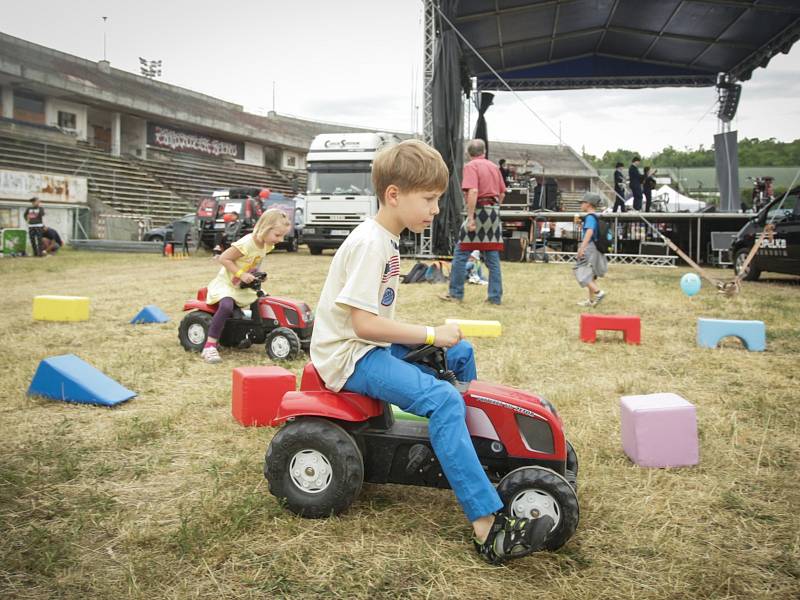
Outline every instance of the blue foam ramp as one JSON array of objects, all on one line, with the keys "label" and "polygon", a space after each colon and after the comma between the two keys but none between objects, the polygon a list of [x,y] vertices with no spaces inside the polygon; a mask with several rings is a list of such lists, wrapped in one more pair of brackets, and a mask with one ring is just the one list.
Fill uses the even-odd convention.
[{"label": "blue foam ramp", "polygon": [[155,305],[146,305],[131,321],[132,324],[148,323],[164,323],[169,321],[170,319],[160,308]]},{"label": "blue foam ramp", "polygon": [[72,353],[43,359],[37,368],[28,391],[28,395],[39,395],[57,400],[80,403],[113,406],[134,397],[136,393],[126,388]]},{"label": "blue foam ramp", "polygon": [[763,321],[749,320],[730,320],[699,318],[697,325],[697,344],[702,347],[711,348],[716,348],[723,338],[731,336],[739,338],[748,351],[764,351],[766,347],[766,338],[765,325]]}]

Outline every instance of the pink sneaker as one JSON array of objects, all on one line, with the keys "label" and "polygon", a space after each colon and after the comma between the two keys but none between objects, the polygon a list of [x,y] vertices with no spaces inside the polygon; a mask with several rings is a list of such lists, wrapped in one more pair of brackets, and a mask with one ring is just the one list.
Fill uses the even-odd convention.
[{"label": "pink sneaker", "polygon": [[201,356],[205,362],[210,364],[214,364],[222,362],[221,357],[216,346],[207,346],[202,349]]}]

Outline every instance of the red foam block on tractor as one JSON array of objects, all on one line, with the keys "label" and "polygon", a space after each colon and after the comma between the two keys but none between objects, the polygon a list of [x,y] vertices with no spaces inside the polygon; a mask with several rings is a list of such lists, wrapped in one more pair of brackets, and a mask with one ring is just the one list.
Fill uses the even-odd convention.
[{"label": "red foam block on tractor", "polygon": [[631,315],[612,315],[582,314],[580,320],[580,336],[582,341],[594,343],[596,339],[597,330],[615,330],[623,332],[624,341],[629,344],[641,344],[641,324],[639,316]]},{"label": "red foam block on tractor", "polygon": [[263,367],[243,367],[232,369],[232,413],[234,418],[244,426],[268,426],[276,415],[277,409],[285,393],[296,390],[296,382],[294,374],[280,366],[267,366]]}]

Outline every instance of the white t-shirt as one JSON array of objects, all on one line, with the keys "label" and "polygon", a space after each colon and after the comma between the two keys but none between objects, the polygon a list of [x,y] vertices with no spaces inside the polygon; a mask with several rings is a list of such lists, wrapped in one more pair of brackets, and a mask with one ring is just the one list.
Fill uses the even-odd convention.
[{"label": "white t-shirt", "polygon": [[353,373],[356,362],[372,348],[391,344],[365,340],[357,337],[352,326],[351,311],[353,307],[390,319],[394,318],[400,269],[399,254],[399,238],[371,219],[367,219],[353,230],[335,254],[317,306],[310,350],[312,361],[328,388],[338,392]]}]

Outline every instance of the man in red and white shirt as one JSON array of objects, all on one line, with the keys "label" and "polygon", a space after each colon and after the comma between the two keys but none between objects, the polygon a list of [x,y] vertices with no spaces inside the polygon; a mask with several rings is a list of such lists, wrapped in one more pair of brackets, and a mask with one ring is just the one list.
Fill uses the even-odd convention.
[{"label": "man in red and white shirt", "polygon": [[478,249],[481,253],[484,261],[490,272],[487,301],[492,304],[501,304],[502,296],[502,279],[499,253],[503,248],[503,241],[499,207],[505,196],[506,186],[499,168],[485,157],[485,142],[479,138],[468,142],[467,150],[470,160],[463,168],[462,188],[464,192],[467,216],[459,231],[459,241],[455,249],[451,269],[449,291],[442,299],[458,301],[463,301],[466,263],[471,252]]}]

